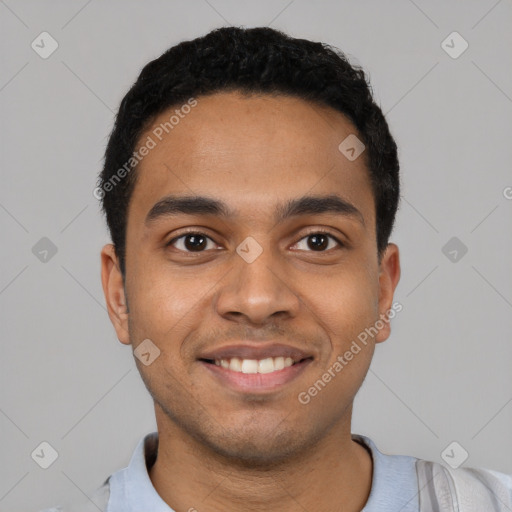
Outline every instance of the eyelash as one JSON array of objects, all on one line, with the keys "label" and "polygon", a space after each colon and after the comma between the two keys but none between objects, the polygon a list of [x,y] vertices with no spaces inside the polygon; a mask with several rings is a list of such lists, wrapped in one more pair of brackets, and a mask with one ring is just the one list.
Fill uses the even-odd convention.
[{"label": "eyelash", "polygon": [[[333,240],[341,247],[338,248],[344,248],[345,244],[341,242],[338,238],[334,236],[331,232],[320,229],[315,229],[310,232],[305,234],[297,243],[313,235],[320,234],[327,236]],[[178,240],[187,237],[185,236],[196,235],[203,236],[209,240],[214,241],[213,239],[204,233],[197,231],[187,231],[179,236],[174,238],[167,243],[166,247],[170,246]],[[178,249],[179,251],[184,252],[188,254],[199,254],[207,250],[197,251],[185,251]],[[311,252],[324,253],[333,249],[331,249],[320,251],[314,251],[310,250],[305,252]]]}]

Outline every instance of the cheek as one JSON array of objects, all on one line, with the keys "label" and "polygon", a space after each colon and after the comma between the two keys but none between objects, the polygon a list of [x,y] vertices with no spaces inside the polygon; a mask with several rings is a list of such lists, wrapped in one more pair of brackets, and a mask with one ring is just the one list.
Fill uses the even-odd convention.
[{"label": "cheek", "polygon": [[170,401],[170,397],[176,397],[171,401],[175,404],[186,401],[185,396],[181,396],[182,383],[187,377],[187,367],[183,364],[188,355],[182,352],[184,341],[196,329],[200,321],[201,297],[207,290],[197,292],[197,287],[202,288],[201,284],[196,283],[196,288],[179,280],[174,276],[163,276],[160,271],[152,278],[147,271],[133,284],[130,311],[130,337],[134,347],[147,338],[159,348],[159,356],[148,366],[136,361],[140,373],[147,387],[155,398],[168,397],[164,400]]},{"label": "cheek", "polygon": [[133,327],[139,334],[164,344],[168,343],[170,339],[176,339],[183,328],[197,313],[200,303],[200,298],[207,291],[200,292],[204,285],[200,282],[188,283],[176,278],[176,274],[170,275],[160,272],[151,273],[146,271],[139,274],[136,282],[132,283],[130,301],[130,314]]},{"label": "cheek", "polygon": [[307,292],[314,310],[319,317],[328,326],[330,333],[334,338],[339,336],[344,340],[357,334],[374,321],[378,313],[378,287],[376,281],[371,272],[362,265],[348,265],[342,269],[333,272],[324,279],[314,279]]},{"label": "cheek", "polygon": [[139,264],[136,289],[139,295],[138,302],[140,307],[152,314],[161,311],[167,317],[171,316],[181,317],[208,291],[208,276],[201,270],[194,271],[190,266],[182,269],[178,265],[173,264],[158,254],[149,254]]},{"label": "cheek", "polygon": [[[212,293],[219,287],[222,274],[182,272],[159,267],[152,270],[149,265],[139,274],[133,289],[130,325],[130,336],[134,344],[148,338],[160,349],[161,353],[154,371],[162,371],[167,370],[176,376],[185,377],[185,372],[192,371],[188,364],[193,356],[190,351],[195,345],[189,341],[202,330],[208,330],[208,319],[212,317]],[[141,371],[147,371],[146,367]]]}]

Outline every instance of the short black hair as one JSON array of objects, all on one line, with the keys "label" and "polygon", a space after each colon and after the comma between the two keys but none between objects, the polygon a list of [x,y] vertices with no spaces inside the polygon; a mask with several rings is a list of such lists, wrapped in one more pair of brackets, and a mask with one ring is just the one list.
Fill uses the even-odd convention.
[{"label": "short black hair", "polygon": [[393,227],[399,200],[399,166],[396,143],[391,135],[384,115],[373,99],[371,87],[363,70],[359,66],[351,65],[343,52],[325,43],[295,38],[269,27],[244,28],[236,27],[221,27],[195,39],[182,42],[164,52],[161,56],[145,65],[134,84],[123,98],[106,148],[104,162],[95,196],[100,198],[123,277],[125,277],[126,233],[128,208],[137,177],[135,170],[137,162],[133,157],[141,136],[157,116],[174,106],[188,103],[190,99],[219,92],[239,91],[245,93],[283,94],[335,109],[345,115],[357,129],[357,135],[365,145],[364,157],[370,176],[376,215],[376,236],[379,262],[388,243]]}]

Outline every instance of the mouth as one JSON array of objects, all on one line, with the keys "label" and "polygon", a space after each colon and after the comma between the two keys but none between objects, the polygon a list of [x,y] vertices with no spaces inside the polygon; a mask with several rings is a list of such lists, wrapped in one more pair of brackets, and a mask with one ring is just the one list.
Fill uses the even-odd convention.
[{"label": "mouth", "polygon": [[307,360],[312,360],[312,357],[308,357],[295,360],[291,357],[277,356],[279,357],[269,357],[262,359],[244,359],[237,357],[213,359],[200,359],[200,361],[217,366],[230,371],[245,374],[266,374],[278,372],[295,365],[302,363]]},{"label": "mouth", "polygon": [[279,390],[299,377],[314,360],[313,356],[300,357],[282,356],[275,356],[256,359],[237,357],[202,358],[197,360],[214,380],[224,388],[228,388],[240,393],[263,394],[268,394]]}]

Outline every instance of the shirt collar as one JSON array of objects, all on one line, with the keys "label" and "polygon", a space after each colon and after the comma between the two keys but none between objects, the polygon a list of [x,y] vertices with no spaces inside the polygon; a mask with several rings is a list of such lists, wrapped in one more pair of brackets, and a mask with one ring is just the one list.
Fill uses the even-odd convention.
[{"label": "shirt collar", "polygon": [[148,468],[152,466],[156,458],[158,446],[158,432],[152,432],[141,439],[134,451],[128,467],[114,473],[110,478],[110,497],[107,512],[139,512],[144,509],[153,512],[175,512],[162,499],[154,488],[148,473]]},{"label": "shirt collar", "polygon": [[[368,448],[373,460],[373,470],[371,491],[363,512],[418,512],[419,508],[418,499],[418,487],[415,466],[416,458],[408,456],[382,454],[371,439],[365,436],[353,433],[351,438]],[[142,510],[150,510],[154,512],[175,512],[162,499],[154,488],[148,473],[156,458],[158,446],[158,432],[153,432],[143,437],[139,442],[132,456],[128,467],[118,471],[110,477],[110,497],[107,512],[138,512]]]},{"label": "shirt collar", "polygon": [[351,438],[366,447],[371,453],[373,464],[372,486],[368,500],[361,512],[419,512],[418,483],[416,469],[416,458],[411,456],[385,454],[379,451],[373,441],[368,437],[352,433]]}]

